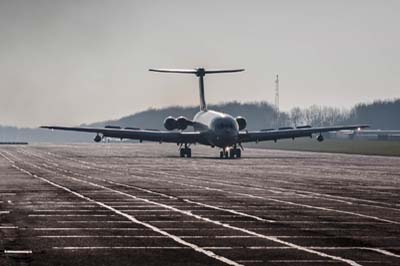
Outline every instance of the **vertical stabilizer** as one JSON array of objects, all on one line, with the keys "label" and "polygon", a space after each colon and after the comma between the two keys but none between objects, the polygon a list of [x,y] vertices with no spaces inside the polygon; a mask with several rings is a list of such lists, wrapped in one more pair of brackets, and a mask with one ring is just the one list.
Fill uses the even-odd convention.
[{"label": "vertical stabilizer", "polygon": [[204,74],[203,76],[199,76],[199,89],[200,105],[200,110],[202,111],[206,111],[207,109],[206,102],[205,102],[204,85]]}]

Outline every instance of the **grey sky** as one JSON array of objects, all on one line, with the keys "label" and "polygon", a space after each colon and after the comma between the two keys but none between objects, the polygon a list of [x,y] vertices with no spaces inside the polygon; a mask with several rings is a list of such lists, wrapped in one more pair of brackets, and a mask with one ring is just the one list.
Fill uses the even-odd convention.
[{"label": "grey sky", "polygon": [[246,73],[206,76],[206,100],[212,103],[235,100],[244,101],[265,100],[274,102],[274,77],[277,72],[281,78],[281,108],[287,110],[295,106],[308,106],[314,104],[349,107],[358,102],[400,97],[400,46],[399,17],[400,1],[231,1],[160,1],[112,1],[0,0],[0,125],[37,126],[43,124],[73,125],[119,117],[152,107],[198,104],[197,80],[190,76],[146,72],[149,67],[245,67]]}]

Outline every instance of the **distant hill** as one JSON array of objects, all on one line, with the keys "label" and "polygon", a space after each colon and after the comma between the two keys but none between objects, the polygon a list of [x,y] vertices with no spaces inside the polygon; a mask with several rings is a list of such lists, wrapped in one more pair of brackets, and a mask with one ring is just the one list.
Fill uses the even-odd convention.
[{"label": "distant hill", "polygon": [[[365,123],[376,129],[400,129],[400,99],[395,100],[377,101],[370,103],[361,103],[349,110],[343,110],[333,107],[327,107],[313,106],[303,109],[295,107],[289,112],[280,112],[278,116],[274,106],[266,102],[260,102],[246,103],[232,102],[213,105],[209,105],[209,109],[225,112],[235,116],[243,116],[247,119],[248,129],[252,130],[256,129],[271,128],[275,128],[280,126],[299,125],[309,124],[315,126],[326,126],[334,124],[346,124]],[[200,109],[196,106],[184,107],[175,106],[159,109],[150,109],[115,120],[104,121],[87,125],[85,126],[102,127],[106,125],[116,125],[124,127],[137,127],[151,129],[163,129],[163,121],[168,116],[172,116],[177,117],[181,115],[191,119]],[[8,127],[0,126],[0,141],[54,142],[52,143],[69,142],[91,142],[93,138],[93,134],[71,132],[53,131],[39,129]]]},{"label": "distant hill", "polygon": [[[190,119],[199,111],[199,106],[185,107],[174,106],[160,109],[151,109],[144,111],[116,120],[105,121],[89,125],[92,126],[101,126],[110,125],[126,127],[130,126],[153,129],[164,129],[163,124],[164,119],[169,116],[177,117],[184,116]],[[247,120],[248,128],[253,129],[268,128],[276,126],[276,112],[274,107],[267,102],[247,103],[230,102],[216,105],[208,105],[209,109],[228,113],[234,116],[244,116]],[[288,114],[284,113],[280,113],[280,120],[283,125],[290,123]]]}]

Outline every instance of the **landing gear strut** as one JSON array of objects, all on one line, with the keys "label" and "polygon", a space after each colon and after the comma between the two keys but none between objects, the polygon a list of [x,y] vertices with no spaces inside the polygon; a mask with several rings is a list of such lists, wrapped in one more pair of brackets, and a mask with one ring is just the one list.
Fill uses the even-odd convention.
[{"label": "landing gear strut", "polygon": [[180,151],[180,157],[183,157],[181,158],[185,157],[190,158],[191,156],[191,150],[188,146],[186,142],[183,148],[181,146]]}]

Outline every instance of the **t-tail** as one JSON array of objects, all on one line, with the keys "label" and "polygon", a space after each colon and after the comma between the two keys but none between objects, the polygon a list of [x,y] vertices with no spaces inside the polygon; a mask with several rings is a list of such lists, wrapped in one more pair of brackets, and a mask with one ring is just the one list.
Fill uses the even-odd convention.
[{"label": "t-tail", "polygon": [[199,87],[200,105],[200,109],[201,111],[205,111],[207,110],[206,101],[205,103],[204,84],[204,76],[207,74],[228,73],[239,72],[244,71],[244,69],[218,70],[220,69],[207,70],[203,68],[198,68],[196,69],[149,69],[149,71],[166,73],[170,73],[191,74],[195,74],[199,79]]}]

